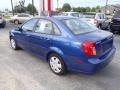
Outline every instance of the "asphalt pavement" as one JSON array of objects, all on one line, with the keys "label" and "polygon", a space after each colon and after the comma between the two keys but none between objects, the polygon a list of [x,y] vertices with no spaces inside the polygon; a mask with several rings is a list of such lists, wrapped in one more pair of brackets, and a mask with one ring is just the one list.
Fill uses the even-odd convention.
[{"label": "asphalt pavement", "polygon": [[74,73],[70,72],[63,76],[58,76],[52,73],[48,65],[49,64],[44,61],[40,60],[41,59],[23,50],[21,50],[15,51],[11,49],[9,41],[9,30],[17,26],[14,25],[9,23],[6,24],[8,25],[4,28],[0,28],[0,90],[120,90],[120,35],[115,35],[114,43],[116,48],[116,53],[114,58],[110,64],[105,68],[96,74],[94,75],[87,75],[79,73]]}]

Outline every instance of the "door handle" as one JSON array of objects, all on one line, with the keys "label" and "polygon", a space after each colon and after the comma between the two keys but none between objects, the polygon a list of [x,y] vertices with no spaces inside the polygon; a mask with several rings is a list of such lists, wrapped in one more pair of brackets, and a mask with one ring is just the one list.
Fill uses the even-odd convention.
[{"label": "door handle", "polygon": [[43,38],[49,41],[51,39],[49,38]]},{"label": "door handle", "polygon": [[31,35],[25,35],[29,37]]}]

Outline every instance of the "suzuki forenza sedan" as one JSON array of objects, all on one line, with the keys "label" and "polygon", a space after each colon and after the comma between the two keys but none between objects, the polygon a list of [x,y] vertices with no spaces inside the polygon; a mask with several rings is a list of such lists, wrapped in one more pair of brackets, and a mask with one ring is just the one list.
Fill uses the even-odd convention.
[{"label": "suzuki forenza sedan", "polygon": [[101,69],[107,65],[108,65],[112,58],[115,52],[115,49],[113,43],[113,35],[112,33],[100,30],[90,24],[86,22],[73,17],[54,16],[52,17],[45,17],[35,18],[31,19],[26,22],[20,27],[10,31],[10,39],[11,45],[14,50],[21,48],[34,54],[38,56],[43,60],[45,60],[48,62],[51,69],[54,73],[59,75],[64,74],[67,70],[69,71],[80,72],[88,74],[92,74]]}]

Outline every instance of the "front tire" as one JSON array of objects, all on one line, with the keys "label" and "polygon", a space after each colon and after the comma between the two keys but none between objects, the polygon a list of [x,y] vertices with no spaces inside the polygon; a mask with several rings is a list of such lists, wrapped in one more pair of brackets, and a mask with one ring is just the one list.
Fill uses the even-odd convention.
[{"label": "front tire", "polygon": [[13,50],[17,50],[18,48],[17,44],[15,40],[16,39],[11,38],[10,40],[11,46]]},{"label": "front tire", "polygon": [[48,59],[49,59],[49,65],[53,73],[54,73],[58,75],[62,75],[66,73],[66,71],[65,64],[63,60],[59,55],[55,54],[51,54]]},{"label": "front tire", "polygon": [[19,23],[18,19],[17,21],[16,19],[14,22],[15,25],[18,25]]}]

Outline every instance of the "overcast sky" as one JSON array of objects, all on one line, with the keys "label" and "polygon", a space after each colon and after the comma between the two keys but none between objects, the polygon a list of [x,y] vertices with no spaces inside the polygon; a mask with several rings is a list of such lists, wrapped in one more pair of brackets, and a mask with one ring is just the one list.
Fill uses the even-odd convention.
[{"label": "overcast sky", "polygon": [[[72,7],[82,6],[80,7],[84,6],[83,7],[91,6],[89,7],[98,6],[96,5],[104,6],[105,5],[105,1],[107,0],[59,0],[59,7],[63,7],[61,6],[65,3],[69,3]],[[5,10],[3,9],[8,8],[10,11],[11,9],[11,0],[0,0],[0,10]],[[108,4],[120,4],[120,0],[108,0]],[[39,6],[39,0],[34,0],[35,5],[37,8],[38,10]],[[58,0],[53,0],[54,4],[53,2],[54,8],[57,6],[57,2],[56,1]],[[29,2],[30,4],[32,0],[24,0],[26,1],[25,4],[26,6]],[[20,0],[13,0],[14,5],[18,3],[17,2]]]}]

